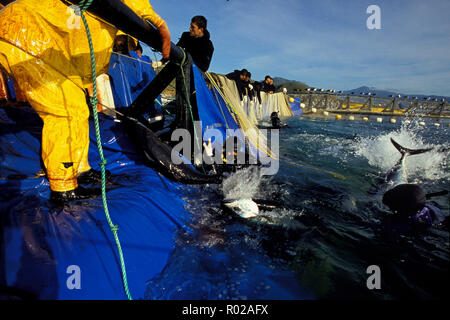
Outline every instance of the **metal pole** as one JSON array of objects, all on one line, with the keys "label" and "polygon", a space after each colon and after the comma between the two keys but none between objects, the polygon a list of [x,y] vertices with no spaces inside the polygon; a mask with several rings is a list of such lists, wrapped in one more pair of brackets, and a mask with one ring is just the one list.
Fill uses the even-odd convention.
[{"label": "metal pole", "polygon": [[[159,32],[152,26],[148,22],[144,22],[142,19],[120,0],[94,0],[87,10],[89,12],[109,23],[126,33],[136,38],[157,50],[161,51],[162,44]],[[171,44],[170,59],[171,61],[180,62],[183,58],[183,52],[173,43]],[[82,0],[68,0],[77,6]]]}]

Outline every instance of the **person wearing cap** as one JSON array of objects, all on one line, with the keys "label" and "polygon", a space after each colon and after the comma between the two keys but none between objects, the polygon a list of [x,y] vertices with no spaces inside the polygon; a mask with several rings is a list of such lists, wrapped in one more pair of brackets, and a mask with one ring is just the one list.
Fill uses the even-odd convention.
[{"label": "person wearing cap", "polygon": [[191,55],[193,61],[198,68],[204,72],[208,70],[211,62],[214,50],[214,47],[210,38],[210,34],[207,28],[207,19],[203,16],[194,16],[191,21],[189,32],[184,32],[176,45],[182,48]]}]

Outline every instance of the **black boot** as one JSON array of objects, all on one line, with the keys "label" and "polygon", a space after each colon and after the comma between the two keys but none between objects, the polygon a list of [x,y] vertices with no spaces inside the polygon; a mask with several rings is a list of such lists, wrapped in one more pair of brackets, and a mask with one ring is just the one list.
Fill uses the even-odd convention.
[{"label": "black boot", "polygon": [[59,192],[55,191],[51,191],[50,200],[58,203],[82,199],[94,198],[100,195],[101,195],[101,189],[97,188],[85,188],[79,185],[76,189],[68,191]]},{"label": "black boot", "polygon": [[[78,175],[77,180],[79,184],[85,184],[83,185],[90,184],[101,184],[102,179],[101,172],[102,171],[98,171],[91,168],[91,169],[82,173]],[[111,175],[110,171],[106,170],[105,171],[106,184],[110,182]]]}]

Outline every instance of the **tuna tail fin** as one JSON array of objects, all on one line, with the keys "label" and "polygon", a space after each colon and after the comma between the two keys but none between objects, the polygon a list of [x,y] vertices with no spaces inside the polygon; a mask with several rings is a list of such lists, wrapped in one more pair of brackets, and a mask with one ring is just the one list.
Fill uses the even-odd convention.
[{"label": "tuna tail fin", "polygon": [[433,149],[434,148],[418,149],[409,149],[402,146],[393,139],[392,138],[390,139],[395,148],[402,154],[402,157],[406,155],[415,155],[427,152]]}]

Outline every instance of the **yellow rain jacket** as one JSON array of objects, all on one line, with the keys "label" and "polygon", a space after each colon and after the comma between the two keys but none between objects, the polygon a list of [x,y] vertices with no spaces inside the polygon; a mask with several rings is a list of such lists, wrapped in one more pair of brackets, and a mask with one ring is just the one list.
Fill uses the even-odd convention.
[{"label": "yellow rain jacket", "polygon": [[[88,161],[89,135],[88,119],[89,115],[84,89],[92,85],[92,78],[89,48],[86,33],[80,16],[76,15],[74,9],[66,5],[61,0],[19,0],[7,6],[0,11],[0,64],[9,74],[13,76],[29,102],[43,120],[42,145],[42,156],[52,191],[70,191],[77,187],[77,175],[90,169]],[[90,28],[95,54],[97,74],[105,73],[109,67],[109,62],[115,36],[118,30],[113,26],[86,12],[85,14]],[[153,10],[148,0],[121,0],[142,18],[150,21],[158,28],[165,23]]]}]

